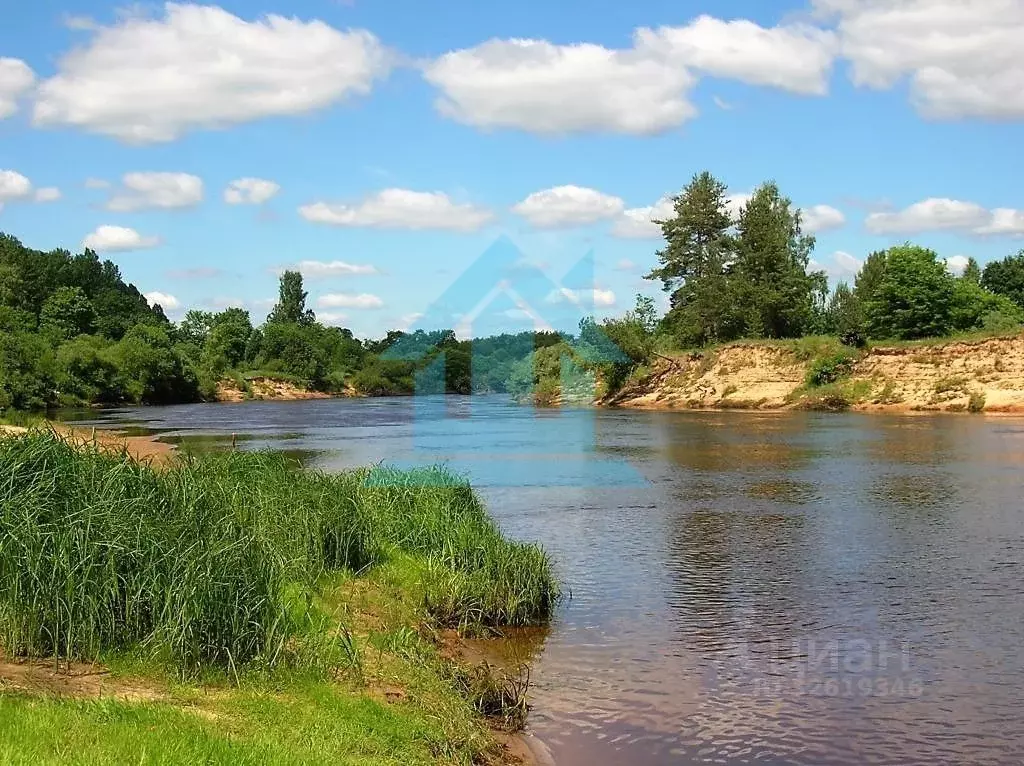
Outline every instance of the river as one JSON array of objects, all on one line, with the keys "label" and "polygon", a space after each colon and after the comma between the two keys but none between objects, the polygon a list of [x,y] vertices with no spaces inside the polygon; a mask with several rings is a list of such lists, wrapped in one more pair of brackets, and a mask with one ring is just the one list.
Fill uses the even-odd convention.
[{"label": "river", "polygon": [[649,412],[583,409],[536,410],[493,397],[441,399],[373,399],[136,408],[101,413],[98,423],[136,427],[197,449],[223,448],[236,433],[240,447],[287,449],[309,465],[329,470],[381,461],[402,465],[443,462],[470,477],[507,533],[546,545],[572,597],[564,602],[546,640],[534,642],[531,728],[562,766],[677,764],[1020,764],[1024,751],[1024,420],[970,416],[899,416],[801,413]]}]

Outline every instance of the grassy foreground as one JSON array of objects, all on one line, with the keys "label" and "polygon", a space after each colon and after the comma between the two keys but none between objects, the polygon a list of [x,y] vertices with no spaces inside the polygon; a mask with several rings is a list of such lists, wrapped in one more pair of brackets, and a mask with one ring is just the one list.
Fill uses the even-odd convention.
[{"label": "grassy foreground", "polygon": [[549,618],[559,595],[546,554],[536,546],[508,541],[501,535],[468,485],[440,470],[405,473],[380,468],[332,476],[304,471],[272,452],[181,457],[161,469],[39,431],[0,440],[0,644],[9,667],[36,657],[72,671],[84,663],[100,663],[107,671],[102,692],[55,696],[45,687],[0,681],[0,763],[472,763],[497,756],[483,713],[514,729],[525,709],[520,685],[444,658],[438,643],[439,630],[541,624]]}]

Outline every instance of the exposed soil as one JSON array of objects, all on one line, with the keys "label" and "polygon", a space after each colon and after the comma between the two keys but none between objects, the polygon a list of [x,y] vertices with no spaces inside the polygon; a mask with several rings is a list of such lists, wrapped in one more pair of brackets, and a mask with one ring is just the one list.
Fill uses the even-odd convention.
[{"label": "exposed soil", "polygon": [[[908,412],[916,411],[1024,413],[1024,335],[976,340],[939,342],[916,345],[873,347],[856,362],[847,383],[859,393],[849,408],[862,411]],[[807,406],[807,398],[803,395],[809,362],[798,359],[791,349],[768,344],[737,343],[704,353],[658,358],[650,375],[600,403],[607,405],[651,409],[799,409]]]},{"label": "exposed soil", "polygon": [[312,390],[288,381],[279,380],[267,377],[257,377],[247,381],[249,391],[242,390],[233,379],[224,379],[218,384],[216,397],[218,402],[238,402],[250,400],[289,401],[348,397],[358,397],[359,393],[353,388],[349,387],[340,394],[333,394]]},{"label": "exposed soil", "polygon": [[163,692],[139,679],[112,677],[109,672],[100,666],[82,663],[64,663],[56,664],[52,661],[0,657],[0,690],[15,690],[34,694],[88,699],[93,698],[110,697],[133,702],[162,700],[167,698]]},{"label": "exposed soil", "polygon": [[[49,422],[45,426],[73,444],[95,444],[103,449],[117,452],[126,451],[135,459],[158,465],[168,462],[175,454],[173,445],[158,441],[157,436],[126,436],[112,431],[68,426],[64,424]],[[14,426],[0,426],[0,434],[17,435],[26,433],[28,429]]]}]

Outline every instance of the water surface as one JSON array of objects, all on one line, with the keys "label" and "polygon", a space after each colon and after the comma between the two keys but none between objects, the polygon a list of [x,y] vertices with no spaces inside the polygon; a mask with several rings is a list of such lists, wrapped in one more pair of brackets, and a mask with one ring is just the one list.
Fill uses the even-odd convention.
[{"label": "water surface", "polygon": [[443,462],[471,476],[508,534],[542,542],[553,554],[561,577],[571,591],[542,647],[534,643],[534,705],[530,725],[561,764],[901,764],[1008,764],[1024,760],[1024,479],[1024,420],[977,417],[534,410],[486,397],[416,402],[410,399],[340,400],[126,409],[103,413],[101,421],[137,425],[196,448],[222,448],[235,432],[242,448],[286,448],[309,465],[330,470],[376,462]]}]

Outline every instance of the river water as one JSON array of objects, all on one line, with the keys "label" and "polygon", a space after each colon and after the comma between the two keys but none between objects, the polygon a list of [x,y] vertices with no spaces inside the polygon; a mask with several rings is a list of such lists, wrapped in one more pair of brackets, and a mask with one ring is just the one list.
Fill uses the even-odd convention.
[{"label": "river water", "polygon": [[381,461],[402,465],[443,462],[473,479],[506,532],[547,546],[570,593],[548,635],[522,644],[533,661],[532,729],[562,766],[601,764],[972,764],[1024,764],[1024,420],[961,416],[634,412],[585,409],[537,410],[489,397],[435,399],[377,399],[139,408],[102,413],[101,422],[136,426],[198,449],[224,447],[234,432],[241,447],[287,449],[309,465],[329,470]]}]

